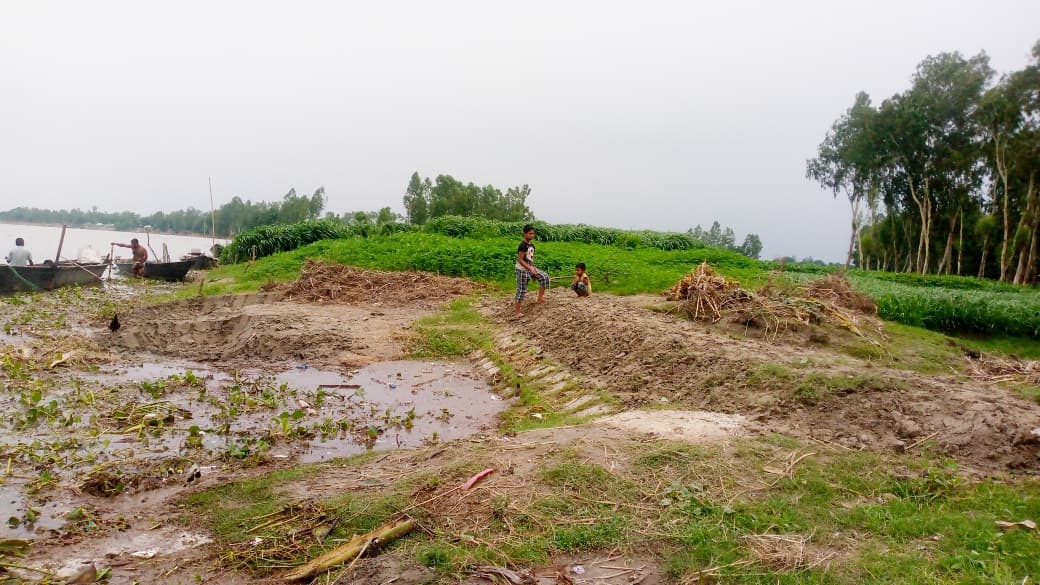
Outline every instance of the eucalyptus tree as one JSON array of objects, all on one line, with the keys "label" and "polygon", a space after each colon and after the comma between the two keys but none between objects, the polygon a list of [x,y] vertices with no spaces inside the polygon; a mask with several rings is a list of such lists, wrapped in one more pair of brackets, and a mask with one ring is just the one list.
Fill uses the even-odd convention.
[{"label": "eucalyptus tree", "polygon": [[833,193],[834,198],[843,193],[849,202],[851,211],[851,231],[845,268],[851,265],[860,229],[860,206],[868,194],[877,175],[878,162],[876,145],[873,127],[877,112],[871,104],[869,95],[861,92],[855,96],[854,103],[832,127],[818,148],[816,157],[807,161],[806,175]]}]

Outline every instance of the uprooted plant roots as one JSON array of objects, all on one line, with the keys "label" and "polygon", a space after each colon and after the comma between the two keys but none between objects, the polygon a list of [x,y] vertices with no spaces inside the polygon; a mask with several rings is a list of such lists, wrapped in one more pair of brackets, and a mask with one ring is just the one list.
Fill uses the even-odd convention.
[{"label": "uprooted plant roots", "polygon": [[716,323],[726,318],[749,327],[758,327],[774,337],[801,326],[824,323],[846,330],[874,342],[873,337],[884,339],[881,321],[876,316],[877,308],[869,298],[854,290],[843,276],[833,275],[814,281],[803,287],[793,287],[783,291],[769,284],[757,293],[741,287],[740,283],[715,272],[705,261],[685,276],[666,293],[667,299],[678,302],[678,309],[692,319]]}]

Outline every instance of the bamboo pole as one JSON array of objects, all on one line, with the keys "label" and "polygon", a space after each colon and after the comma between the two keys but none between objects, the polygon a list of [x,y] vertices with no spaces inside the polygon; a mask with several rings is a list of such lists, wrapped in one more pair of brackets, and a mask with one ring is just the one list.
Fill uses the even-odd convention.
[{"label": "bamboo pole", "polygon": [[[154,262],[159,262],[161,260],[156,253],[152,248],[150,242],[150,225],[148,230],[146,228],[146,242],[148,250],[151,252],[152,256]],[[135,260],[136,263],[136,257]]]},{"label": "bamboo pole", "polygon": [[297,582],[307,580],[336,566],[347,562],[358,557],[375,541],[381,544],[397,539],[411,532],[415,527],[414,520],[409,519],[393,524],[381,526],[363,535],[356,536],[346,543],[321,555],[307,563],[296,568],[285,575],[284,579],[289,582]]},{"label": "bamboo pole", "polygon": [[99,275],[95,274],[86,268],[76,261],[66,259],[66,262],[90,274],[95,277],[99,282],[105,282]]},{"label": "bamboo pole", "polygon": [[211,253],[212,255],[212,250],[215,245],[215,212],[212,187],[212,182],[211,177],[208,177],[209,191],[211,207]]},{"label": "bamboo pole", "polygon": [[67,229],[67,225],[63,224],[61,234],[57,251],[55,258],[55,264],[57,265],[60,261],[61,253]]}]

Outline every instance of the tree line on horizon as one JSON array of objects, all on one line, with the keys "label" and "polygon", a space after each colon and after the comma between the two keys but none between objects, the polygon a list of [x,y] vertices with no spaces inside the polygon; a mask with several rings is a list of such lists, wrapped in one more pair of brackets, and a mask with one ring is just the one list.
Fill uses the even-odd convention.
[{"label": "tree line on horizon", "polygon": [[[471,182],[465,184],[450,175],[439,175],[433,180],[427,177],[423,179],[417,171],[411,175],[403,200],[407,222],[417,225],[423,225],[435,218],[449,216],[477,216],[502,222],[523,222],[532,221],[536,218],[526,203],[532,189],[527,184],[508,188],[504,191],[492,185],[479,186]],[[715,221],[708,230],[699,225],[685,232],[707,246],[720,248],[738,252],[752,258],[759,258],[763,246],[758,234],[748,234],[742,243],[737,244],[734,230]]]},{"label": "tree line on horizon", "polygon": [[[349,212],[340,215],[330,212],[323,213],[327,200],[324,187],[318,187],[311,196],[297,194],[292,188],[279,200],[271,202],[245,200],[236,196],[212,212],[194,208],[143,215],[131,212],[103,212],[95,206],[88,210],[74,209],[51,210],[23,207],[0,212],[0,221],[54,224],[66,224],[73,227],[103,226],[122,231],[136,231],[146,228],[162,232],[205,234],[215,233],[218,237],[229,238],[261,226],[297,223],[320,219],[357,227],[364,233],[381,233],[379,228],[386,226],[385,232],[392,234],[394,225],[404,221],[419,228],[438,218],[463,217],[478,217],[503,224],[536,221],[526,202],[531,190],[527,184],[503,190],[491,185],[478,186],[471,182],[465,183],[449,175],[438,175],[435,180],[423,179],[416,171],[411,177],[404,194],[405,216],[397,215],[389,206],[376,211]],[[758,259],[763,246],[758,234],[749,233],[738,245],[734,230],[715,221],[707,230],[698,225],[683,234],[672,234],[678,238],[692,238],[686,245],[701,245],[733,251]],[[587,228],[593,230],[620,232],[611,228]],[[377,228],[374,232],[368,226]]]},{"label": "tree line on horizon", "polygon": [[142,215],[130,211],[114,212],[101,211],[95,206],[88,210],[74,209],[51,210],[27,207],[20,207],[0,212],[0,221],[52,224],[66,224],[72,227],[109,227],[119,231],[136,231],[146,228],[162,232],[201,234],[208,235],[214,232],[218,237],[229,238],[248,229],[263,225],[299,222],[319,218],[326,202],[324,187],[319,187],[311,196],[299,195],[291,188],[281,199],[273,202],[243,200],[237,196],[213,211],[192,208]]},{"label": "tree line on horizon", "polygon": [[1024,68],[998,76],[985,52],[967,58],[956,52],[928,56],[917,67],[909,88],[875,105],[865,91],[857,94],[851,107],[832,125],[813,159],[807,160],[806,175],[837,196],[844,196],[849,201],[852,221],[846,266],[896,272],[971,275],[1019,284],[1036,282],[1040,260],[1040,70],[1040,41],[1031,48],[1032,59]]}]

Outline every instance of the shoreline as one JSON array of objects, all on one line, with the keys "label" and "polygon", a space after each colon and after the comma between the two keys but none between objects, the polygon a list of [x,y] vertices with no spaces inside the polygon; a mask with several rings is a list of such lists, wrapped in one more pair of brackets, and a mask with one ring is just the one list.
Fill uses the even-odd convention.
[{"label": "shoreline", "polygon": [[[204,234],[192,232],[175,232],[156,230],[146,230],[142,229],[132,230],[120,230],[113,226],[105,226],[101,227],[95,226],[73,225],[65,224],[71,229],[78,229],[94,231],[101,231],[131,233],[137,231],[143,233],[149,233],[157,235],[178,236],[192,237],[210,239],[215,239],[217,243],[225,243],[229,242],[234,238],[222,237],[219,236],[215,238],[209,233]],[[63,224],[44,222],[34,222],[0,219],[0,224],[40,227],[46,227],[61,228]]]}]

